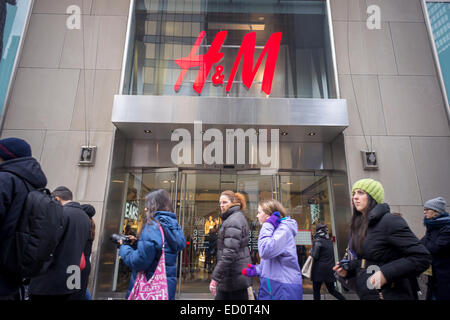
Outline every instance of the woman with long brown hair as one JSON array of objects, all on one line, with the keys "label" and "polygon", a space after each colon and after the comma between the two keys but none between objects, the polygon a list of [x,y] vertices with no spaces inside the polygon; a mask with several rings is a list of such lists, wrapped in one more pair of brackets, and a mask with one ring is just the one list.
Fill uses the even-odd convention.
[{"label": "woman with long brown hair", "polygon": [[247,266],[251,261],[248,245],[249,237],[249,229],[247,221],[241,210],[245,210],[246,206],[246,201],[244,195],[228,190],[223,192],[220,197],[220,207],[222,223],[218,231],[217,248],[217,263],[211,277],[210,290],[217,300],[248,300],[248,293],[247,289],[250,285],[249,281],[245,276],[241,274],[241,270]]},{"label": "woman with long brown hair", "polygon": [[[133,287],[138,272],[145,271],[147,279],[150,279],[154,273],[162,253],[162,236],[158,225],[161,225],[164,233],[164,249],[166,264],[167,281],[169,293],[169,300],[175,300],[176,284],[176,261],[178,253],[185,247],[186,242],[184,234],[180,226],[177,221],[168,192],[162,189],[159,189],[148,194],[145,199],[145,217],[141,231],[137,241],[137,250],[128,245],[121,245],[119,253],[125,264],[132,269],[132,274],[128,290],[126,297],[128,297]],[[136,238],[129,236],[129,238]]]},{"label": "woman with long brown hair", "polygon": [[410,284],[409,278],[417,276],[427,269],[430,263],[430,255],[427,249],[423,246],[412,232],[404,219],[391,213],[388,204],[384,203],[384,189],[380,182],[370,179],[361,179],[354,184],[352,190],[353,213],[350,228],[349,251],[354,258],[350,261],[339,263],[332,269],[341,277],[345,279],[356,278],[356,292],[361,300],[413,300],[413,294]]}]

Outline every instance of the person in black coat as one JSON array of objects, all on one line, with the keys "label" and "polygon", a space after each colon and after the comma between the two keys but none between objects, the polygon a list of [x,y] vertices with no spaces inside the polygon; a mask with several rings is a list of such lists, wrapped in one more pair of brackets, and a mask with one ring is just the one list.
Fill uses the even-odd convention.
[{"label": "person in black coat", "polygon": [[89,245],[90,231],[91,226],[89,218],[83,210],[80,204],[72,201],[72,193],[67,187],[57,187],[52,194],[63,206],[64,222],[64,228],[63,235],[56,249],[53,260],[46,274],[32,278],[29,287],[30,299],[35,301],[44,300],[76,300],[80,299],[81,284],[81,278],[80,265],[82,254]]},{"label": "person in black coat", "polygon": [[91,271],[91,261],[90,261],[92,249],[93,242],[95,238],[95,224],[92,218],[96,212],[95,208],[89,204],[84,204],[80,206],[89,218],[90,222],[90,235],[88,239],[84,250],[85,264],[85,268],[81,272],[81,290],[73,297],[79,300],[83,300],[87,299],[88,294],[87,289],[89,280],[89,276]]},{"label": "person in black coat", "polygon": [[443,197],[439,197],[427,201],[424,205],[424,223],[426,227],[426,235],[420,240],[432,254],[432,276],[429,280],[427,294],[427,300],[450,300],[450,216],[446,211],[446,203]]},{"label": "person in black coat", "polygon": [[250,287],[250,280],[241,273],[242,269],[246,268],[251,262],[250,252],[248,247],[249,237],[249,229],[247,221],[241,211],[246,208],[245,198],[242,194],[231,191],[224,191],[221,195],[220,200],[220,204],[222,223],[218,231],[217,248],[217,263],[211,277],[210,290],[217,300],[248,300],[248,293],[247,288]]},{"label": "person in black coat", "polygon": [[314,300],[320,300],[321,296],[320,291],[322,283],[324,282],[329,293],[339,300],[346,300],[344,296],[335,289],[335,279],[332,268],[335,264],[332,240],[330,240],[327,225],[320,223],[316,226],[316,231],[314,235],[313,246],[311,251],[311,255],[314,260],[312,265],[311,278],[313,282],[313,288]]},{"label": "person in black coat", "polygon": [[[36,159],[32,158],[31,147],[26,141],[18,138],[8,138],[0,140],[0,244],[0,300],[5,299],[18,299],[21,280],[14,270],[18,270],[12,266],[16,265],[14,253],[15,251],[15,232],[18,226],[20,215],[22,209],[28,193],[24,180],[35,188],[43,188],[47,185],[47,180],[45,175]],[[12,268],[6,268],[7,265]]]},{"label": "person in black coat", "polygon": [[212,272],[212,270],[213,260],[216,255],[217,249],[217,228],[218,227],[214,226],[205,238],[208,244],[205,254],[205,267],[204,267],[207,271],[208,272]]},{"label": "person in black coat", "polygon": [[418,276],[428,268],[431,262],[430,253],[412,232],[403,218],[390,213],[389,205],[384,203],[384,190],[380,182],[370,179],[363,179],[356,182],[352,187],[353,199],[353,212],[350,229],[349,249],[355,259],[344,265],[337,264],[333,268],[339,276],[345,279],[355,278],[356,293],[363,300],[414,300],[409,278]]}]

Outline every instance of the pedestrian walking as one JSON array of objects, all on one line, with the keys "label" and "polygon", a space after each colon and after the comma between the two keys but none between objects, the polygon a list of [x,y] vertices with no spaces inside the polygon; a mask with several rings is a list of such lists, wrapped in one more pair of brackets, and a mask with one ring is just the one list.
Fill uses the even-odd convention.
[{"label": "pedestrian walking", "polygon": [[168,192],[162,189],[159,189],[148,194],[145,199],[145,218],[138,238],[130,235],[127,237],[131,240],[133,245],[121,244],[119,254],[125,263],[132,271],[129,287],[126,296],[128,298],[135,283],[138,272],[144,272],[148,281],[155,272],[162,253],[162,237],[159,226],[163,228],[165,245],[164,249],[169,300],[174,300],[175,298],[177,279],[177,267],[176,262],[178,253],[183,250],[186,244],[185,236],[180,226],[177,221]]},{"label": "pedestrian walking", "polygon": [[432,274],[429,279],[427,291],[427,300],[450,300],[450,217],[446,210],[446,200],[442,197],[438,197],[433,199],[426,201],[424,205],[424,222],[426,229],[426,235],[420,240],[430,252],[432,256],[431,268]]},{"label": "pedestrian walking", "polygon": [[213,261],[215,258],[217,251],[217,227],[215,224],[214,226],[210,231],[205,237],[205,239],[207,243],[207,247],[205,251],[205,261],[204,268],[208,273],[212,272],[212,266],[214,265]]},{"label": "pedestrian walking", "polygon": [[258,240],[258,251],[261,258],[260,264],[256,265],[250,264],[241,271],[246,276],[251,277],[260,276],[260,283],[258,300],[302,300],[302,277],[300,268],[298,262],[295,240],[295,236],[297,232],[297,222],[289,217],[284,207],[277,200],[267,200],[259,203],[257,217],[259,222],[262,226],[260,232]]},{"label": "pedestrian walking", "polygon": [[21,216],[23,207],[29,192],[25,184],[26,182],[36,189],[45,187],[47,183],[47,179],[37,160],[32,157],[32,151],[30,146],[25,140],[17,138],[0,139],[0,244],[0,300],[18,300],[20,297],[19,290],[22,279],[17,273],[18,268],[14,253],[16,252],[15,241],[15,235]]},{"label": "pedestrian walking", "polygon": [[241,194],[228,190],[223,192],[220,197],[220,207],[222,223],[218,231],[217,248],[217,262],[211,277],[210,290],[216,300],[248,300],[248,289],[250,282],[248,278],[241,274],[241,270],[251,263],[250,252],[248,247],[249,237],[249,229],[247,221],[241,210],[245,210],[246,206],[245,197]]},{"label": "pedestrian walking", "polygon": [[349,262],[337,263],[333,269],[341,277],[345,279],[356,278],[356,292],[361,300],[410,300],[414,299],[409,278],[418,276],[427,269],[431,261],[431,257],[428,251],[412,232],[403,218],[390,213],[389,205],[384,202],[384,189],[380,182],[370,179],[362,179],[353,184],[352,191],[353,214],[351,220],[350,230],[349,249],[356,258]]},{"label": "pedestrian walking", "polygon": [[53,191],[52,196],[63,205],[64,225],[63,235],[55,252],[53,260],[48,270],[45,274],[32,278],[29,287],[30,300],[34,301],[49,300],[84,300],[81,290],[81,278],[80,267],[82,256],[86,249],[90,235],[91,225],[88,217],[78,202],[73,201],[73,194],[66,186],[60,186]]},{"label": "pedestrian walking", "polygon": [[316,227],[316,231],[313,238],[313,246],[311,251],[311,255],[314,261],[312,266],[311,279],[313,283],[313,290],[314,300],[320,300],[321,296],[320,292],[322,284],[324,282],[329,293],[339,300],[346,300],[344,296],[335,289],[335,280],[333,269],[335,261],[332,242],[329,236],[329,232],[326,224],[318,223]]}]

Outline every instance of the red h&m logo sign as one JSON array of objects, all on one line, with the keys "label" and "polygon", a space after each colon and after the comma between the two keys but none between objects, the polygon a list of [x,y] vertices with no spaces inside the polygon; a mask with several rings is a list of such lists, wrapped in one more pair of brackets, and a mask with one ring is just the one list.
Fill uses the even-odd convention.
[{"label": "red h&m logo sign", "polygon": [[[243,60],[242,71],[242,81],[249,90],[265,55],[267,55],[262,84],[262,91],[268,95],[270,94],[282,35],[281,32],[274,33],[270,36],[259,57],[255,66],[253,66],[255,48],[256,44],[256,32],[251,32],[245,35],[240,48],[233,65],[226,87],[226,92],[230,91],[241,60]],[[180,66],[182,70],[174,87],[175,92],[179,90],[182,82],[188,70],[195,67],[200,67],[193,85],[193,89],[200,95],[213,64],[220,62],[224,55],[220,50],[226,38],[227,31],[222,31],[217,34],[206,54],[198,55],[197,53],[206,32],[202,31],[199,35],[190,53],[187,57],[175,60],[175,63]],[[216,72],[212,77],[212,81],[214,85],[222,85],[224,80],[223,67],[220,65],[216,67]]]}]

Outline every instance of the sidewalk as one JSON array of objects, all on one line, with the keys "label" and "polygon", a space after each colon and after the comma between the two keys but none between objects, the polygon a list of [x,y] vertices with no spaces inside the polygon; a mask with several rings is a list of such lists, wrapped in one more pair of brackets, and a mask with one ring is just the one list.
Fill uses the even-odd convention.
[{"label": "sidewalk", "polygon": [[[180,295],[176,297],[176,300],[213,300],[213,298],[211,294],[207,293],[186,293]],[[344,294],[345,298],[348,300],[359,300],[359,299],[356,294]],[[329,294],[322,294],[321,300],[338,300]],[[313,300],[313,295],[311,294],[304,294],[303,296],[303,300]]]},{"label": "sidewalk", "polygon": [[[209,293],[183,293],[176,296],[176,300],[213,300],[213,296]],[[110,297],[103,297],[97,299],[101,300],[124,300],[123,294],[119,294],[115,295],[111,295]],[[356,294],[343,294],[347,300],[359,300]],[[329,294],[322,294],[321,300],[337,300]],[[303,300],[313,300],[313,294],[303,294]]]}]

